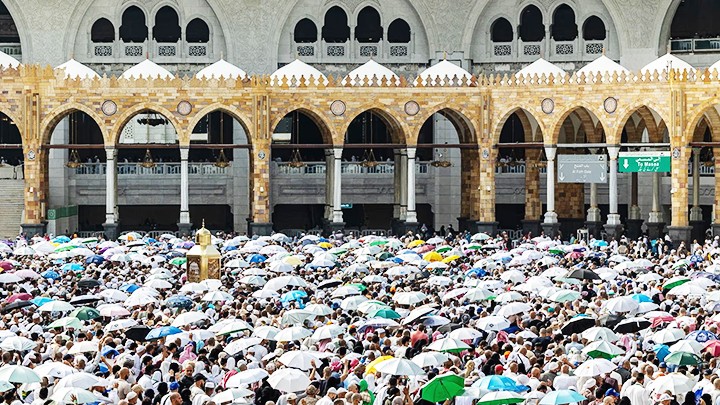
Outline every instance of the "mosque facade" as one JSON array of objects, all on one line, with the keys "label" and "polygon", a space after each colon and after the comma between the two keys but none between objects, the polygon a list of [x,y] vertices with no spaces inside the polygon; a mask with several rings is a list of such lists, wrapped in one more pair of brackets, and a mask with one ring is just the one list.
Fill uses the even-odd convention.
[{"label": "mosque facade", "polygon": [[[129,230],[187,232],[205,220],[209,229],[261,233],[350,229],[359,233],[448,228],[492,232],[574,233],[580,228],[596,235],[668,234],[679,241],[700,238],[720,225],[716,188],[720,130],[717,62],[720,58],[720,31],[713,23],[720,7],[707,0],[478,1],[401,0],[392,2],[299,0],[266,2],[206,0],[169,1],[51,0],[4,0],[0,13],[0,49],[3,53],[0,101],[0,208],[23,207],[16,224],[8,213],[0,222],[0,236],[12,236],[20,226],[26,233],[73,231],[114,235]],[[566,166],[571,162],[600,162],[583,178],[572,180]],[[657,159],[660,170],[634,170],[622,166],[638,157]]]}]

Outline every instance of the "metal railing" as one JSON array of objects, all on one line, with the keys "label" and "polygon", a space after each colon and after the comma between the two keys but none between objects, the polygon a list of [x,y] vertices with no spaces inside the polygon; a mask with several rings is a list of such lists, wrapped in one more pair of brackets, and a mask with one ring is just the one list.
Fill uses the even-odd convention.
[{"label": "metal railing", "polygon": [[[709,162],[713,164],[707,165],[704,163],[706,162],[701,162],[699,168],[699,172],[701,176],[713,176],[715,173],[715,167],[713,162]],[[694,173],[692,164],[689,164],[688,169],[688,175],[691,175],[690,176]]]},{"label": "metal railing", "polygon": [[670,40],[670,44],[671,52],[676,53],[712,52],[720,52],[720,38],[693,38],[691,39],[676,39]]},{"label": "metal railing", "polygon": [[13,166],[6,163],[0,165],[0,179],[7,179],[20,180],[24,179],[23,165]]},{"label": "metal railing", "polygon": [[[117,163],[117,171],[119,175],[180,175],[181,169],[181,163],[177,162],[162,163],[158,163],[153,167],[143,167],[141,163],[124,163]],[[204,176],[225,175],[229,173],[229,167],[217,167],[214,163],[194,162],[189,162],[188,167],[189,175],[200,175]],[[76,175],[105,175],[107,166],[106,163],[84,163],[74,171]]]},{"label": "metal railing", "polygon": [[[326,174],[327,168],[325,162],[308,162],[301,166],[295,166],[291,163],[281,162],[274,162],[275,168],[275,173],[279,175],[322,175]],[[375,174],[379,175],[390,174],[394,174],[395,163],[391,161],[389,162],[379,162],[374,166],[365,166],[359,162],[342,162],[341,173],[346,174]],[[416,165],[416,174],[428,174],[430,162],[418,162]]]}]

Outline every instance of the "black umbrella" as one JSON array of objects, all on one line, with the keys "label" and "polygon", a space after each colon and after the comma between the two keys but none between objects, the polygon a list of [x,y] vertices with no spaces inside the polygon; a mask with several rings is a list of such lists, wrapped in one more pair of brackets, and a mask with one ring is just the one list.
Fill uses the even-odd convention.
[{"label": "black umbrella", "polygon": [[579,268],[581,269],[576,269],[571,272],[567,277],[572,278],[583,280],[599,280],[601,279],[599,275],[593,271],[585,268]]},{"label": "black umbrella", "polygon": [[30,301],[22,301],[18,300],[20,301],[15,301],[7,305],[2,309],[2,313],[6,313],[15,310],[33,305],[35,304]]},{"label": "black umbrella", "polygon": [[566,336],[578,333],[582,333],[586,330],[595,326],[596,322],[595,318],[584,316],[580,316],[574,318],[567,322],[562,326],[561,331]]},{"label": "black umbrella", "polygon": [[[462,326],[456,323],[449,323],[447,324],[442,326],[438,329],[441,333],[445,334],[457,329],[458,329]],[[483,332],[485,331],[480,331]]]},{"label": "black umbrella", "polygon": [[614,331],[620,333],[635,333],[650,327],[651,322],[643,318],[638,318],[636,317],[623,320],[615,326]]},{"label": "black umbrella", "polygon": [[82,288],[94,288],[100,286],[101,284],[98,280],[94,279],[84,279],[78,282],[78,286]]},{"label": "black umbrella", "polygon": [[335,279],[334,279],[330,279],[324,281],[319,284],[318,283],[317,289],[321,289],[337,287],[341,285],[343,281]]},{"label": "black umbrella", "polygon": [[135,326],[130,328],[125,332],[125,336],[129,339],[141,342],[147,340],[146,338],[151,329],[145,326]]},{"label": "black umbrella", "polygon": [[79,296],[72,298],[69,302],[69,303],[76,306],[81,305],[85,305],[95,303],[102,300],[102,298],[98,296],[90,295],[81,295],[83,296]]},{"label": "black umbrella", "polygon": [[613,328],[625,318],[626,317],[616,314],[611,314],[604,318],[603,322],[602,322],[604,326],[612,329]]}]

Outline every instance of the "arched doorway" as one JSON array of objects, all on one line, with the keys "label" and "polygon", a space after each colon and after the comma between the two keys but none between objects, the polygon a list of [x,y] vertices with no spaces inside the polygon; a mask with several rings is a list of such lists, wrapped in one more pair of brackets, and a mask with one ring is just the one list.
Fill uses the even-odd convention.
[{"label": "arched doorway", "polygon": [[680,52],[711,51],[715,49],[720,41],[720,28],[716,22],[720,14],[720,3],[712,0],[683,0],[678,6],[671,23],[669,36],[671,44],[671,50],[674,52]]},{"label": "arched doorway", "polygon": [[[50,140],[51,148],[48,153],[48,173],[49,179],[48,202],[48,211],[54,213],[48,216],[47,232],[57,234],[66,234],[76,232],[93,232],[102,231],[101,225],[105,220],[104,187],[98,188],[98,183],[104,184],[106,165],[106,156],[102,132],[96,121],[85,112],[77,110],[72,110],[59,120],[51,132]],[[51,146],[58,145],[57,149]]]},{"label": "arched doorway", "polygon": [[326,13],[324,19],[324,24],[322,28],[322,38],[325,42],[332,43],[344,43],[348,41],[350,37],[350,28],[348,25],[348,17],[344,10],[338,6],[332,6]]},{"label": "arched doorway", "polygon": [[144,42],[148,37],[148,30],[145,13],[138,6],[130,6],[122,13],[122,23],[119,30],[120,39],[124,42]]},{"label": "arched doorway", "polygon": [[24,183],[23,160],[22,137],[14,121],[3,113],[0,113],[0,189],[2,189],[2,196],[0,196],[0,208],[3,212],[0,216],[0,238],[13,239],[18,235],[23,218],[24,196]]},{"label": "arched doorway", "polygon": [[[193,227],[198,228],[203,221],[207,229],[219,231],[247,232],[247,220],[250,215],[249,177],[250,167],[247,130],[240,121],[224,110],[215,110],[202,117],[194,127],[191,135],[188,159],[189,183],[189,213]],[[216,191],[212,199],[207,198],[207,187],[213,187]]]},{"label": "arched doorway", "polygon": [[179,24],[179,17],[176,11],[171,6],[165,6],[158,10],[155,16],[155,24],[153,28],[153,39],[159,43],[177,43],[181,37],[181,28]]},{"label": "arched doorway", "polygon": [[0,1],[0,43],[3,43],[2,51],[18,59],[21,59],[22,52],[20,36],[15,22],[7,7]]},{"label": "arched doorway", "polygon": [[275,230],[289,234],[310,230],[321,231],[332,221],[332,169],[333,159],[332,150],[326,151],[322,144],[333,144],[329,131],[316,114],[305,110],[295,110],[285,115],[276,126],[273,132],[272,165],[272,199],[273,209],[272,220]]},{"label": "arched doorway", "polygon": [[716,235],[720,234],[720,204],[717,197],[720,186],[720,163],[718,158],[720,151],[716,146],[720,141],[720,106],[714,105],[704,111],[693,128],[693,133],[691,141],[692,155],[688,166],[692,181],[692,194],[688,201],[689,205],[689,218],[692,229],[692,238],[702,243],[709,234]]}]

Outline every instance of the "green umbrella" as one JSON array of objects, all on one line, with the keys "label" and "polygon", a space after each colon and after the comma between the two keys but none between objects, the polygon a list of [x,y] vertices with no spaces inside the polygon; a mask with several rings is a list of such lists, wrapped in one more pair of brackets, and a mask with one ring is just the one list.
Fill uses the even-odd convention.
[{"label": "green umbrella", "polygon": [[623,354],[625,351],[609,342],[602,340],[598,340],[600,341],[593,342],[587,345],[582,351],[584,353],[593,358],[603,358],[609,360],[613,358]]},{"label": "green umbrella", "polygon": [[691,281],[691,279],[687,277],[674,277],[669,280],[663,285],[663,289],[667,289],[668,290],[686,283],[690,281]]},{"label": "green umbrella", "polygon": [[389,242],[386,240],[376,240],[372,242],[371,241],[370,246],[378,246],[387,244]]},{"label": "green umbrella", "polygon": [[386,260],[386,259],[394,257],[391,253],[387,252],[384,252],[379,254],[375,257],[379,260]]},{"label": "green umbrella", "polygon": [[466,246],[465,245],[465,249],[470,250],[480,250],[482,249],[482,245],[474,243],[473,243]]},{"label": "green umbrella", "polygon": [[100,317],[99,311],[93,308],[89,307],[81,307],[72,311],[69,316],[75,317],[81,320],[91,320]]},{"label": "green umbrella", "polygon": [[702,359],[695,354],[687,352],[674,352],[667,356],[663,361],[668,364],[679,365],[697,365],[702,363]]},{"label": "green umbrella", "polygon": [[516,404],[524,402],[526,399],[516,393],[507,391],[493,391],[484,395],[477,403],[477,405],[499,405]]},{"label": "green umbrella", "polygon": [[426,383],[421,390],[421,395],[422,399],[435,403],[442,402],[455,397],[463,392],[464,388],[464,378],[454,374],[443,374],[435,377]]},{"label": "green umbrella", "polygon": [[380,318],[391,319],[397,319],[401,318],[401,315],[395,311],[389,308],[381,308],[376,310],[370,314],[370,317]]},{"label": "green umbrella", "polygon": [[334,255],[339,256],[343,254],[347,253],[348,250],[346,248],[340,247],[329,249],[328,252]]},{"label": "green umbrella", "polygon": [[561,247],[553,247],[548,250],[549,253],[554,254],[563,255],[565,254],[565,250]]},{"label": "green umbrella", "polygon": [[187,258],[183,257],[178,257],[174,258],[168,262],[172,265],[177,266],[181,266],[187,262]]},{"label": "green umbrella", "polygon": [[361,292],[363,292],[367,290],[367,286],[363,285],[365,284],[357,283],[349,283],[351,284],[347,284],[347,286],[355,287],[357,289]]},{"label": "green umbrella", "polygon": [[443,246],[434,250],[439,253],[443,253],[448,251],[452,249],[452,247],[448,246]]},{"label": "green umbrella", "polygon": [[57,328],[70,328],[79,329],[83,326],[79,319],[73,316],[68,316],[59,319],[53,322],[47,326],[48,329]]},{"label": "green umbrella", "polygon": [[550,295],[549,300],[555,302],[562,303],[572,301],[579,300],[581,296],[580,292],[575,291],[571,290],[560,290]]}]

